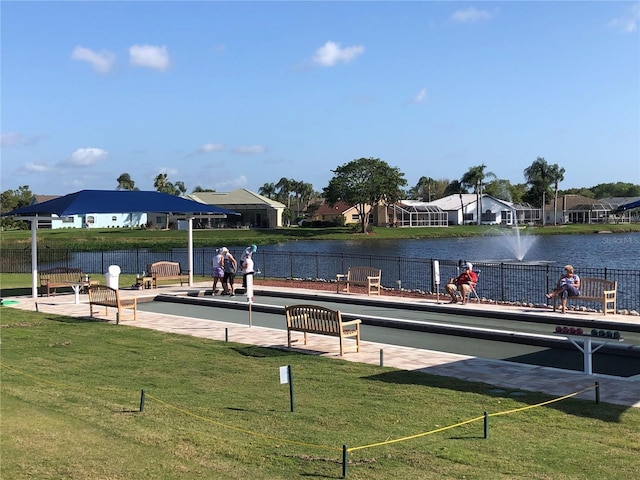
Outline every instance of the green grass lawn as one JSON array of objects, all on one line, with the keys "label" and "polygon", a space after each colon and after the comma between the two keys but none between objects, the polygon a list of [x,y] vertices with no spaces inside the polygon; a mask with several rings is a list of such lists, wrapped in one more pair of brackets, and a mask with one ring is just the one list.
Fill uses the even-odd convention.
[{"label": "green grass lawn", "polygon": [[[170,334],[132,327],[0,307],[2,383],[0,392],[2,421],[0,477],[10,479],[133,479],[243,479],[340,478],[343,444],[351,448],[419,434],[478,417],[545,402],[552,397],[529,392],[502,391],[488,385],[285,351]],[[350,452],[349,479],[515,479],[629,479],[637,476],[640,454],[640,410],[573,398],[507,415],[491,417],[489,439],[484,439],[481,421],[405,441]],[[295,412],[290,412],[289,387],[279,383],[279,366],[291,365],[294,373]],[[141,389],[146,391],[144,413],[139,412]]]},{"label": "green grass lawn", "polygon": [[[445,228],[422,227],[410,228],[390,228],[376,227],[372,234],[353,233],[353,227],[313,228],[293,227],[289,228],[244,230],[236,229],[194,230],[193,241],[195,247],[205,247],[225,245],[236,246],[272,244],[298,240],[349,240],[355,238],[415,239],[424,238],[442,238],[481,235],[499,235],[503,228],[498,226],[452,226]],[[72,229],[38,230],[38,248],[69,249],[79,251],[88,251],[145,248],[157,250],[167,250],[173,248],[185,248],[188,232],[175,230],[149,230],[120,228],[122,229]],[[579,224],[541,227],[527,227],[528,234],[574,234],[595,233],[603,231],[620,232],[640,232],[640,224],[600,225]],[[25,248],[31,245],[31,233],[27,231],[2,231],[2,248]]]}]

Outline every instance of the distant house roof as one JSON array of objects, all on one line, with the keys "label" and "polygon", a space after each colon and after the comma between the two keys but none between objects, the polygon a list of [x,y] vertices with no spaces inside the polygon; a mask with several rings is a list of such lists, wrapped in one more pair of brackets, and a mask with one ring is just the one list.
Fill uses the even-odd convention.
[{"label": "distant house roof", "polygon": [[600,202],[613,204],[617,206],[620,206],[640,201],[640,197],[636,196],[632,196],[630,197],[611,197],[605,198],[598,200]]},{"label": "distant house roof", "polygon": [[477,199],[475,194],[453,194],[430,202],[431,205],[439,207],[443,210],[448,211],[454,211],[459,210],[462,206],[466,206],[470,204],[475,203]]},{"label": "distant house roof", "polygon": [[[462,206],[466,206],[477,202],[477,198],[476,194],[453,194],[448,196],[429,202],[430,205],[439,207],[443,210],[448,211],[455,211],[460,210]],[[511,202],[504,201],[487,194],[483,194],[482,199],[490,199],[495,202],[499,203],[511,208],[516,208]]]},{"label": "distant house roof", "polygon": [[207,204],[220,206],[224,208],[235,209],[264,208],[266,206],[276,209],[285,209],[286,205],[258,194],[246,189],[238,189],[230,192],[198,192],[188,195],[189,198]]},{"label": "distant house roof", "polygon": [[42,195],[38,194],[40,195],[34,195],[32,200],[31,205],[34,205],[40,203],[58,198],[59,198],[59,195]]},{"label": "distant house roof", "polygon": [[595,202],[596,203],[580,204],[576,205],[568,209],[568,211],[576,212],[577,211],[603,211],[607,212],[615,209],[618,205],[613,205],[609,203]]},{"label": "distant house roof", "polygon": [[[581,195],[575,194],[567,194],[558,197],[557,207],[557,211],[568,210],[578,205],[585,205],[592,204],[598,201],[592,198]],[[547,203],[545,206],[546,211],[553,210],[554,204],[553,196]]]},{"label": "distant house roof", "polygon": [[442,208],[432,203],[415,200],[402,200],[398,202],[398,206],[408,212],[427,212],[436,213],[443,212]]},{"label": "distant house roof", "polygon": [[342,214],[356,207],[350,205],[343,201],[339,201],[334,205],[332,206],[325,202],[322,203],[316,211],[314,215],[337,215]]}]

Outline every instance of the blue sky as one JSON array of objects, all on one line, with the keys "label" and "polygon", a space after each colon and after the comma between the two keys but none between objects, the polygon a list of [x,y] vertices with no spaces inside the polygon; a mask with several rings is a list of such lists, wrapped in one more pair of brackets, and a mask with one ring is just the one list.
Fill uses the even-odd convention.
[{"label": "blue sky", "polygon": [[318,192],[327,185],[336,167],[361,157],[376,157],[403,171],[410,187],[422,176],[457,180],[472,166],[484,163],[499,178],[522,184],[524,169],[540,156],[567,169],[561,188],[588,187],[607,182],[640,182],[640,2],[518,2],[355,2],[211,2],[57,2],[1,1],[1,79],[2,191],[28,185],[35,194],[64,194],[83,189],[115,189],[118,175],[128,172],[141,190],[152,190],[155,175],[166,172],[170,181],[183,181],[190,193],[197,185],[223,192],[239,188],[254,189],[284,177],[311,183]]}]

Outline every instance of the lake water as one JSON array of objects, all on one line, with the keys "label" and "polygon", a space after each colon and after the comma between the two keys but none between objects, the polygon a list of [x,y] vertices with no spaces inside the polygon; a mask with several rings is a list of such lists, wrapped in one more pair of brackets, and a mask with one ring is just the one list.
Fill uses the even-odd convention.
[{"label": "lake water", "polygon": [[[506,235],[437,239],[408,239],[398,240],[358,239],[342,241],[297,241],[274,245],[260,246],[261,251],[336,253],[444,259],[452,260],[463,259],[473,262],[502,261],[515,261],[518,256],[513,245],[518,242],[515,233],[511,231]],[[640,233],[552,235],[531,236],[523,232],[520,236],[520,243],[528,247],[522,262],[540,262],[558,264],[571,264],[575,267],[625,269],[640,270]]]}]

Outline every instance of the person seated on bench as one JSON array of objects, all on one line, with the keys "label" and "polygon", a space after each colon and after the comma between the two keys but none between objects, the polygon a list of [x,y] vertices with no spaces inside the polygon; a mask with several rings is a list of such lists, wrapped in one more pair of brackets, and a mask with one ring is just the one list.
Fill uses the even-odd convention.
[{"label": "person seated on bench", "polygon": [[477,274],[472,271],[472,264],[468,262],[463,265],[463,272],[458,277],[450,279],[448,284],[445,287],[446,292],[451,296],[451,303],[457,303],[456,293],[459,291],[462,298],[462,304],[466,304],[467,297],[471,291],[472,287],[476,285],[478,278]]},{"label": "person seated on bench", "polygon": [[580,296],[580,280],[579,275],[575,274],[572,265],[566,265],[564,268],[564,273],[559,279],[555,290],[545,295],[549,299],[559,295],[561,299],[561,312],[565,313],[566,310],[567,298],[573,296]]}]

